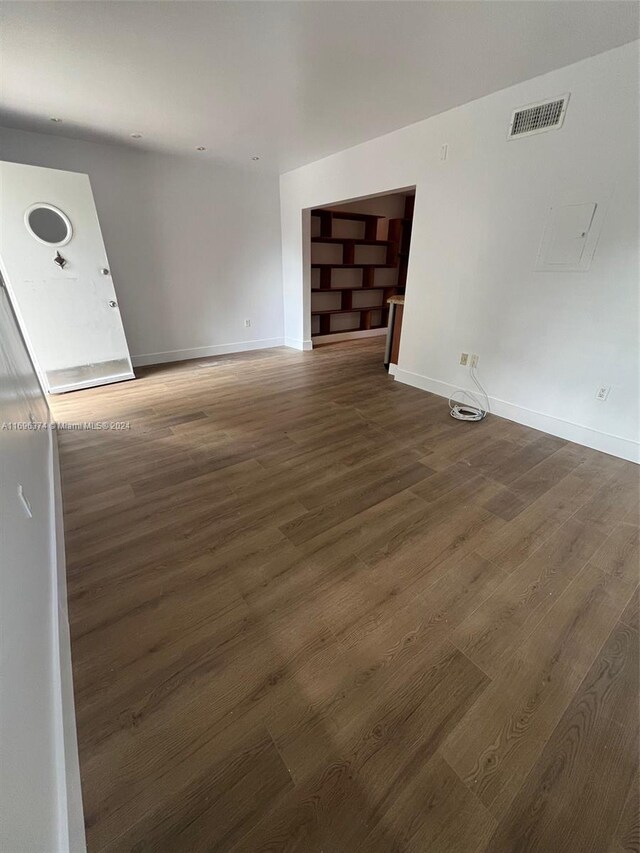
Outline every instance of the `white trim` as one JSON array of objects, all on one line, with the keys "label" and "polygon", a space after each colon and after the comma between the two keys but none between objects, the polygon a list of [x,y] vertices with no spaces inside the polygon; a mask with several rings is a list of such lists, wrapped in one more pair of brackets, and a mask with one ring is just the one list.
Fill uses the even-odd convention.
[{"label": "white trim", "polygon": [[132,372],[125,374],[119,374],[115,376],[104,378],[104,377],[92,380],[87,380],[82,382],[66,384],[47,389],[49,394],[57,394],[66,393],[70,391],[80,390],[135,379],[135,374]]},{"label": "white trim", "polygon": [[388,367],[388,371],[389,375],[394,376],[396,375],[398,369],[397,365],[398,364],[390,363]]},{"label": "white trim", "polygon": [[[63,649],[61,641],[62,615],[60,611],[61,599],[61,586],[66,587],[65,566],[64,546],[59,537],[63,535],[62,513],[60,504],[59,467],[57,448],[57,439],[53,431],[49,428],[49,468],[50,536],[51,598],[51,653],[53,721],[57,803],[57,824],[58,850],[63,851],[69,850],[69,832],[65,730],[64,718],[66,704],[62,686],[62,661]],[[49,427],[51,419],[49,414]]]},{"label": "white trim", "polygon": [[[534,411],[513,403],[490,396],[489,400],[492,414],[499,416],[591,448],[603,452],[640,464],[640,443],[624,437],[602,432],[586,426],[540,412]],[[448,399],[453,385],[396,367],[395,380]]]},{"label": "white trim", "polygon": [[282,337],[257,340],[245,341],[184,349],[136,355],[132,356],[132,362],[134,366],[140,366],[203,358],[211,356],[236,353],[247,351],[277,347],[286,345]]},{"label": "white trim", "polygon": [[303,340],[291,338],[284,338],[284,346],[295,349],[305,351],[309,351],[313,349],[313,344],[311,340]]},{"label": "white trim", "polygon": [[313,337],[313,344],[328,343],[359,339],[378,336],[383,336],[387,334],[387,327],[378,329],[362,330],[347,332],[337,332],[324,335],[319,335]]},{"label": "white trim", "polygon": [[54,695],[54,721],[58,801],[58,840],[59,850],[71,853],[86,853],[86,846],[74,699],[70,636],[67,611],[67,594],[63,512],[57,437],[55,430],[49,430],[50,442],[50,464],[49,468],[51,513],[51,565],[53,569],[52,586],[52,643]]}]

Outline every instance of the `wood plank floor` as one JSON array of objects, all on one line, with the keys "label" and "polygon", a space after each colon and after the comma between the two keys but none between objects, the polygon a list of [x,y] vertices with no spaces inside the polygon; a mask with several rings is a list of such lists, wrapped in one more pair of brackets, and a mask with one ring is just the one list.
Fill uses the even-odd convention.
[{"label": "wood plank floor", "polygon": [[53,398],[58,422],[129,421],[130,430],[60,431],[73,662],[83,791],[90,853],[275,853],[619,853],[640,851],[638,811],[638,469],[634,465],[495,417],[471,425],[450,419],[445,400],[394,382],[384,371],[379,339],[298,352],[281,349],[147,368],[136,381]]}]

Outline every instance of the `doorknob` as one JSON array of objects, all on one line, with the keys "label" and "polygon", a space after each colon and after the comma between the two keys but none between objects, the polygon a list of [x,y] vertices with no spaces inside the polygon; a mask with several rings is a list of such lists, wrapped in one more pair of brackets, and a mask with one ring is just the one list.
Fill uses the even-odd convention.
[{"label": "doorknob", "polygon": [[114,308],[118,307],[118,305],[116,301],[114,300],[109,300],[109,303],[108,303],[110,307]]},{"label": "doorknob", "polygon": [[102,268],[101,270],[101,274],[105,276],[111,275],[110,274],[110,270],[107,268]]}]

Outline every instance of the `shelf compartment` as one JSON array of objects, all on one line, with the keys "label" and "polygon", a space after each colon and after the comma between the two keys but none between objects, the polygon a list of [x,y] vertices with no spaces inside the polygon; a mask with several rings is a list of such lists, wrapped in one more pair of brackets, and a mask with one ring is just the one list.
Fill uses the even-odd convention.
[{"label": "shelf compartment", "polygon": [[311,211],[311,216],[318,216],[322,218],[327,216],[327,213],[332,218],[345,220],[365,222],[378,220],[384,218],[384,215],[364,214],[344,211],[338,211],[322,209],[315,209]]},{"label": "shelf compartment", "polygon": [[325,316],[337,314],[351,314],[362,313],[366,311],[381,311],[385,307],[382,305],[377,305],[373,306],[344,309],[329,309],[311,310],[311,316]]},{"label": "shelf compartment", "polygon": [[392,245],[392,241],[388,240],[348,238],[346,237],[330,237],[316,236],[311,238],[311,242],[316,243],[342,244],[347,243],[353,243],[363,245],[368,245],[386,247]]},{"label": "shelf compartment", "polygon": [[325,269],[365,269],[396,268],[397,264],[370,264],[372,263],[358,264],[330,263],[312,263],[310,268]]},{"label": "shelf compartment", "polygon": [[[379,215],[334,211],[323,209],[316,209],[311,212],[312,216],[319,218],[320,222],[320,236],[327,238],[335,237],[339,236],[334,231],[334,224],[338,221],[348,221],[362,224],[364,227],[364,233],[360,236],[368,240],[377,238],[377,229],[378,221],[384,217]],[[342,235],[342,236],[354,238],[355,235]]]},{"label": "shelf compartment", "polygon": [[[363,330],[359,326],[350,328],[327,332],[320,332],[312,333],[311,336],[313,338],[327,335],[328,334],[338,334],[351,333]],[[387,324],[378,324],[374,325],[371,325],[369,330],[383,329],[387,327]]]},{"label": "shelf compartment", "polygon": [[365,292],[381,290],[395,290],[397,289],[395,285],[388,285],[386,286],[364,286],[342,287],[329,287],[325,288],[319,287],[312,287],[311,292],[327,293],[334,292]]}]

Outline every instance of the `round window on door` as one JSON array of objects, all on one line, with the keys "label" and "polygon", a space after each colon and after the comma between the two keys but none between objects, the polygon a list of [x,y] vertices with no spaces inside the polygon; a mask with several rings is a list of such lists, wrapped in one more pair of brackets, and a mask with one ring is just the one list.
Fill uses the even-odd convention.
[{"label": "round window on door", "polygon": [[70,241],[73,234],[72,223],[64,212],[52,205],[45,203],[35,203],[26,210],[24,219],[27,229],[34,238],[45,245],[54,246],[64,246]]}]

